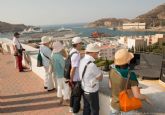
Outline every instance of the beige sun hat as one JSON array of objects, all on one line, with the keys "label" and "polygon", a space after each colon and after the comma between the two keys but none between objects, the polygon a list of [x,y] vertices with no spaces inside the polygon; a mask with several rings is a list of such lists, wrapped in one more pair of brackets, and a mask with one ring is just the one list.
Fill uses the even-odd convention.
[{"label": "beige sun hat", "polygon": [[53,52],[55,53],[60,52],[63,48],[64,50],[64,46],[59,42],[54,42],[53,45]]},{"label": "beige sun hat", "polygon": [[52,39],[48,36],[43,36],[41,39],[41,44],[43,44],[51,42]]},{"label": "beige sun hat", "polygon": [[72,44],[77,44],[82,42],[82,39],[79,37],[74,37],[72,40]]},{"label": "beige sun hat", "polygon": [[99,52],[100,51],[100,47],[96,44],[95,43],[91,43],[89,44],[88,44],[85,51],[88,52]]},{"label": "beige sun hat", "polygon": [[130,52],[129,53],[127,49],[122,49],[118,50],[115,54],[115,60],[114,61],[115,65],[123,65],[129,63],[132,58],[134,57],[133,53]]}]

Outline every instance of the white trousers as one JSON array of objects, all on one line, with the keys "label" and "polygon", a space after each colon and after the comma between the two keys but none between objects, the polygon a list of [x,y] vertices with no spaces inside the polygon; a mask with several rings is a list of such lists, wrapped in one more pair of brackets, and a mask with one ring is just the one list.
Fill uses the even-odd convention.
[{"label": "white trousers", "polygon": [[44,67],[45,69],[45,75],[44,82],[44,86],[47,87],[47,90],[51,90],[51,89],[55,88],[55,84],[56,86],[55,81],[55,77],[53,77],[52,73],[50,73],[48,72],[48,68]]},{"label": "white trousers", "polygon": [[59,98],[63,97],[64,100],[70,99],[70,90],[69,85],[65,83],[65,78],[56,78],[57,82],[57,97],[61,97]]}]

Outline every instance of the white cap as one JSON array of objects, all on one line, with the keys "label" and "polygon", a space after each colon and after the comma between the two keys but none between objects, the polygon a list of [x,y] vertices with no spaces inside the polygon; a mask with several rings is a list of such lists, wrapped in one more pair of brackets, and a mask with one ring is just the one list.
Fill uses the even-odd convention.
[{"label": "white cap", "polygon": [[91,43],[89,44],[88,44],[85,51],[88,52],[99,52],[100,50],[100,48],[97,44],[93,43],[94,44]]},{"label": "white cap", "polygon": [[41,44],[49,43],[51,40],[51,38],[47,36],[43,36],[41,39]]},{"label": "white cap", "polygon": [[72,40],[72,44],[77,44],[82,42],[82,39],[79,37],[74,37]]}]

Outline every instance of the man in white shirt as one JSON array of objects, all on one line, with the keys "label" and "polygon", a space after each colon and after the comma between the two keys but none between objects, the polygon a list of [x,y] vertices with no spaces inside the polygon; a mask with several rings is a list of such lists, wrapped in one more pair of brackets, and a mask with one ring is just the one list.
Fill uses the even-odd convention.
[{"label": "man in white shirt", "polygon": [[[99,88],[99,81],[101,81],[103,77],[101,70],[92,62],[94,62],[97,57],[98,59],[98,54],[100,50],[100,48],[95,44],[88,44],[86,48],[86,52],[85,56],[81,59],[79,67],[79,74],[81,81],[82,84],[82,88],[84,92],[83,96],[84,104],[83,115],[99,115],[99,96],[98,92]],[[86,65],[86,69],[85,74],[84,72],[84,70]],[[84,73],[84,76],[82,76],[83,74]],[[87,63],[90,62],[92,63]]]},{"label": "man in white shirt", "polygon": [[50,48],[49,47],[50,41],[51,43],[51,38],[47,36],[43,36],[41,39],[41,41],[40,50],[39,48],[42,58],[42,60],[45,71],[44,86],[44,88],[48,90],[49,91],[50,91],[54,90],[55,86],[54,85],[53,76],[52,78],[52,73],[51,73],[47,70],[49,70],[49,63],[51,58],[51,54],[52,52]]},{"label": "man in white shirt", "polygon": [[71,59],[71,63],[70,78],[70,83],[73,84],[73,85],[71,92],[70,103],[71,110],[72,108],[73,115],[75,115],[79,112],[80,108],[81,95],[79,96],[73,94],[74,90],[73,90],[77,82],[78,84],[78,82],[81,83],[80,81],[79,74],[79,69],[80,55],[79,51],[80,51],[82,47],[81,43],[82,41],[80,37],[75,37],[72,39],[72,43],[73,47],[70,52],[69,55],[71,55],[72,53]]},{"label": "man in white shirt", "polygon": [[25,49],[24,50],[21,44],[18,39],[20,35],[18,32],[16,32],[14,33],[13,42],[13,46],[14,54],[16,61],[16,67],[18,67],[19,71],[19,72],[23,72],[22,59],[22,53]]}]

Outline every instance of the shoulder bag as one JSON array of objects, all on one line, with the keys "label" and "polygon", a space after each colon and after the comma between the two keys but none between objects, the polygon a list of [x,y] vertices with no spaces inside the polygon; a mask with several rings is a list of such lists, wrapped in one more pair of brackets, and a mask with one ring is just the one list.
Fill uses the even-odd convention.
[{"label": "shoulder bag", "polygon": [[[83,92],[82,88],[81,87],[81,82],[76,82],[76,83],[73,89],[73,95],[76,96],[81,96]],[[82,79],[83,79],[87,66],[91,63],[93,62],[89,61],[85,66],[85,67],[82,74]]]},{"label": "shoulder bag", "polygon": [[130,73],[129,71],[127,81],[125,87],[125,89],[124,90],[120,92],[119,97],[119,102],[121,110],[125,112],[138,109],[142,107],[142,103],[141,100],[135,97],[129,97],[127,90],[128,84],[130,77]]}]

